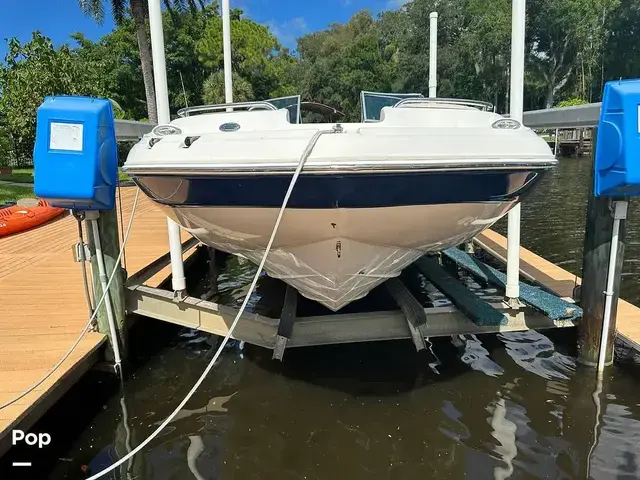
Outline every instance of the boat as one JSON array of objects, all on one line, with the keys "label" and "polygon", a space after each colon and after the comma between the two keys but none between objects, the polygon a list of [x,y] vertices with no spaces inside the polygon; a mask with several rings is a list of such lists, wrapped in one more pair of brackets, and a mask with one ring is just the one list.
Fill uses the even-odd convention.
[{"label": "boat", "polygon": [[50,206],[45,200],[25,199],[20,201],[15,205],[0,209],[0,237],[16,234],[35,227],[47,222],[63,214],[65,209]]},{"label": "boat", "polygon": [[[169,124],[156,126],[133,147],[123,168],[144,192],[176,222],[206,245],[260,262],[292,176],[305,149],[312,148],[291,195],[265,269],[268,274],[293,286],[304,296],[337,311],[400,272],[424,254],[463,244],[493,224],[515,206],[557,162],[545,141],[517,121],[497,114],[490,104],[471,100],[427,98],[417,94],[362,92],[362,121],[337,123],[341,113],[322,104],[301,102],[298,96],[255,102],[200,106],[182,109]],[[328,123],[306,123],[305,105],[334,116]],[[319,130],[336,133],[317,137]]]}]

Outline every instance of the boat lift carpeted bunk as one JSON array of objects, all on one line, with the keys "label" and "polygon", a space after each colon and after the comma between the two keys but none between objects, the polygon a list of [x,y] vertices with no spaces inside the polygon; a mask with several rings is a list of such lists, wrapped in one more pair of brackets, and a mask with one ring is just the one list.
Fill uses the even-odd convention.
[{"label": "boat lift carpeted bunk", "polygon": [[[298,316],[298,293],[293,287],[287,286],[280,318],[273,318],[255,313],[244,312],[233,334],[235,339],[273,349],[273,358],[282,361],[286,347],[305,346],[408,338],[412,340],[417,351],[426,350],[429,337],[465,334],[477,334],[574,326],[583,313],[580,308],[541,289],[521,282],[520,286],[521,298],[525,305],[519,309],[511,309],[502,301],[491,302],[479,296],[441,264],[451,262],[468,273],[483,286],[492,285],[503,291],[506,277],[503,273],[458,249],[448,249],[437,255],[428,255],[421,258],[405,271],[409,277],[419,273],[451,302],[453,306],[425,308],[406,285],[407,276],[386,280],[384,287],[400,309],[393,311],[371,311],[355,313],[339,313],[302,317]],[[219,335],[225,335],[237,309],[189,296],[177,305],[171,291],[145,286],[144,282],[168,263],[168,254],[128,280],[127,288],[127,312],[142,315],[198,329]],[[186,250],[198,242],[193,239],[184,246]]]}]

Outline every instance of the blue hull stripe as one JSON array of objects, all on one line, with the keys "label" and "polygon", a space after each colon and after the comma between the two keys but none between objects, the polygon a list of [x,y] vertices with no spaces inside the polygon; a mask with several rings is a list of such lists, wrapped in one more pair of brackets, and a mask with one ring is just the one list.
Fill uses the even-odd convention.
[{"label": "blue hull stripe", "polygon": [[[483,171],[431,172],[345,174],[339,175],[302,174],[296,184],[289,202],[290,208],[366,208],[480,202],[500,202],[520,199],[540,178],[545,171],[510,170],[500,171]],[[254,207],[280,207],[291,179],[290,175],[227,175],[213,176],[144,175],[133,178],[146,194],[159,203],[171,206]]]}]

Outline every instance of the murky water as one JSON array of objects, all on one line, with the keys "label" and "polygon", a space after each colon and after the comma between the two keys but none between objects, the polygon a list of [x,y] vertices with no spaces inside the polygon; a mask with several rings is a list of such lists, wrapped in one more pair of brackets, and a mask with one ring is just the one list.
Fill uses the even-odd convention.
[{"label": "murky water", "polygon": [[[595,373],[576,364],[574,331],[563,330],[435,339],[432,349],[441,362],[436,373],[430,366],[432,356],[416,353],[410,341],[384,342],[287,350],[284,364],[271,361],[271,352],[256,347],[231,345],[203,386],[170,426],[126,467],[106,478],[131,479],[422,479],[429,478],[518,479],[631,479],[640,477],[640,361],[627,358],[621,346],[618,350],[619,363],[609,370],[598,402],[594,402]],[[100,471],[151,433],[185,395],[213,355],[218,343],[216,337],[144,319],[134,331],[131,374],[123,391],[105,374],[91,373],[35,427],[53,434],[52,446],[37,456],[26,450],[14,450],[2,461],[34,460],[33,478],[76,479]],[[523,244],[573,272],[579,272],[590,161],[566,158],[523,208]],[[640,302],[638,228],[631,225],[628,236],[623,297]],[[233,260],[221,278],[223,299],[230,304],[242,297],[250,275],[242,261]],[[0,467],[0,478],[29,478],[26,472]],[[251,304],[254,309],[265,309],[259,294]],[[434,292],[427,292],[432,303],[443,302]],[[266,282],[262,288],[282,288]],[[385,309],[383,297],[375,299]]]}]

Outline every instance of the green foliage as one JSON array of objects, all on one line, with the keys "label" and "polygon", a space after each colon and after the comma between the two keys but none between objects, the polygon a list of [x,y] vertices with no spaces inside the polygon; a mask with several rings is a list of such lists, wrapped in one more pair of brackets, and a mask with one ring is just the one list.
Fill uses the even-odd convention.
[{"label": "green foliage", "polygon": [[[203,100],[205,104],[214,104],[225,103],[224,70],[219,70],[213,74],[204,82],[203,95]],[[245,79],[233,71],[232,77],[233,87],[233,98],[234,102],[240,102],[249,101],[254,99],[254,93],[250,82]]]},{"label": "green foliage", "polygon": [[565,100],[561,101],[556,104],[556,107],[565,107],[582,105],[588,103],[584,100],[579,98],[572,98]]},{"label": "green foliage", "polygon": [[8,40],[8,52],[5,58],[5,65],[0,67],[0,125],[12,139],[17,163],[30,161],[35,135],[36,109],[47,95],[84,95],[102,97],[106,96],[105,82],[101,73],[105,65],[98,61],[83,61],[78,54],[65,45],[55,50],[50,40],[39,32],[34,32],[31,40],[23,44],[14,38]]},{"label": "green foliage", "polygon": [[[359,120],[359,95],[362,90],[428,93],[429,13],[439,12],[438,45],[438,95],[484,100],[494,103],[500,112],[508,111],[511,17],[511,0],[411,0],[400,9],[373,16],[368,10],[357,13],[349,21],[299,38],[295,55],[281,46],[269,28],[245,17],[240,9],[232,9],[231,32],[234,100],[241,101],[301,94],[303,99],[326,103],[345,113],[347,121]],[[73,45],[56,48],[38,31],[28,43],[9,40],[9,53],[0,68],[0,165],[15,157],[30,157],[33,143],[36,109],[46,94],[80,94],[111,98],[116,118],[148,119],[149,85],[145,85],[139,45],[146,31],[144,0],[114,0],[109,3],[118,27],[95,42],[78,33],[72,35]],[[635,0],[528,0],[527,6],[525,110],[599,100],[604,80],[640,76],[640,3]],[[169,7],[163,14],[170,107],[174,113],[185,105],[224,102],[222,24],[217,1],[202,7],[197,0],[166,0]],[[82,0],[83,10],[100,21],[107,10],[105,0]],[[145,64],[149,84],[149,58]]]},{"label": "green foliage", "polygon": [[35,198],[33,187],[29,186],[16,185],[10,184],[0,184],[0,204],[7,202],[14,202],[20,199],[25,198]]},{"label": "green foliage", "polygon": [[[251,20],[246,18],[241,18],[241,12],[235,9],[231,24],[232,64],[233,70],[243,75],[247,75],[256,70],[263,68],[272,52],[279,48],[278,42],[270,33],[267,27]],[[197,52],[201,61],[205,67],[213,70],[222,68],[223,60],[222,19],[217,16],[207,20],[203,36],[197,46]]]},{"label": "green foliage", "polygon": [[303,69],[301,91],[304,98],[333,106],[346,114],[346,121],[359,121],[359,98],[361,90],[387,91],[392,90],[397,70],[394,58],[395,46],[390,42],[382,42],[380,36],[379,23],[374,20],[369,12],[364,11],[355,15],[344,25],[334,24],[327,30],[313,33],[298,40],[298,49]]},{"label": "green foliage", "polygon": [[[242,10],[234,9],[231,13],[231,59],[234,81],[234,100],[238,101],[269,98],[289,94],[295,91],[295,79],[292,74],[296,66],[296,60],[278,42],[267,27],[249,19],[242,17]],[[197,43],[196,50],[203,69],[215,72],[206,79],[204,97],[208,99],[223,99],[224,95],[220,93],[220,89],[225,84],[222,80],[223,60],[222,29],[222,20],[218,15],[207,17],[201,37]]]},{"label": "green foliage", "polygon": [[13,143],[12,139],[6,127],[3,127],[0,123],[0,167],[9,167],[11,164],[11,160],[14,156],[13,149],[12,145]]}]

